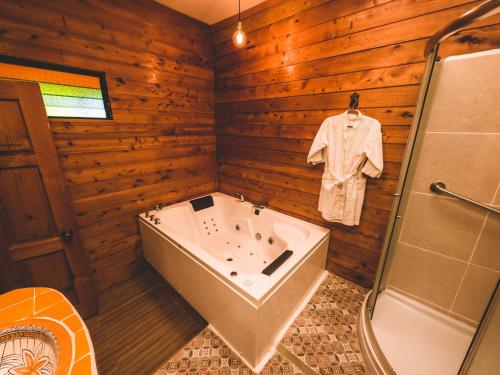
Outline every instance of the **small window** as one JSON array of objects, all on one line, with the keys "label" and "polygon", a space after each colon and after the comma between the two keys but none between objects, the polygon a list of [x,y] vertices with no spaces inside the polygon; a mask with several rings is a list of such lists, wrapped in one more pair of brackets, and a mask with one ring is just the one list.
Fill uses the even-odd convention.
[{"label": "small window", "polygon": [[112,117],[104,73],[55,65],[10,57],[0,55],[0,79],[12,79],[34,81],[39,84],[48,117],[78,118],[111,119]]}]

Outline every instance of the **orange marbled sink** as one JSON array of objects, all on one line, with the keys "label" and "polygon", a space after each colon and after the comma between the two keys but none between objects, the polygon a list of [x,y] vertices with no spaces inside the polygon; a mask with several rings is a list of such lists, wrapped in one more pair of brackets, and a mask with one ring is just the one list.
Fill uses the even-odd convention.
[{"label": "orange marbled sink", "polygon": [[70,374],[74,375],[97,374],[94,351],[88,331],[83,321],[71,303],[58,291],[48,288],[25,288],[16,290],[0,295],[0,370],[8,374],[57,375]]}]

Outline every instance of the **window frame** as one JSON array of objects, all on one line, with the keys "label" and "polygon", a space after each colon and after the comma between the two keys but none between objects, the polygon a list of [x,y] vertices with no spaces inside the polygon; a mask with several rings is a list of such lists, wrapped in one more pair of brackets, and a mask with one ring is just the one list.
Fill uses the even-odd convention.
[{"label": "window frame", "polygon": [[[113,116],[108,92],[108,87],[106,81],[106,76],[104,72],[72,67],[56,64],[44,62],[21,58],[0,54],[0,62],[9,64],[50,70],[84,75],[97,77],[99,80],[106,117],[105,118],[95,117],[77,117],[55,116],[48,116],[48,118],[55,119],[71,119],[94,120],[113,120]],[[0,77],[1,79],[1,72]]]}]

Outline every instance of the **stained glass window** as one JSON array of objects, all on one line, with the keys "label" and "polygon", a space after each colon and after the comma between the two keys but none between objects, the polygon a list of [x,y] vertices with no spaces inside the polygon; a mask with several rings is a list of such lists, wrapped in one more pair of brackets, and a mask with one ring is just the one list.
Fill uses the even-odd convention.
[{"label": "stained glass window", "polygon": [[81,118],[91,118],[110,119],[111,115],[104,73],[47,64],[8,57],[0,55],[0,79],[12,79],[34,81],[39,84],[48,117]]}]

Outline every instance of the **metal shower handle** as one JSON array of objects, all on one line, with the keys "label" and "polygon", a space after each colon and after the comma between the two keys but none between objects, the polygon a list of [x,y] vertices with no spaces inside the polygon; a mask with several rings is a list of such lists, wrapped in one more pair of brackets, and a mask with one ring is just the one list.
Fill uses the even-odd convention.
[{"label": "metal shower handle", "polygon": [[454,197],[458,199],[474,205],[485,209],[490,212],[497,214],[500,214],[500,210],[498,210],[490,206],[461,195],[451,191],[447,190],[445,183],[438,181],[430,184],[430,190],[436,193],[442,193]]}]

